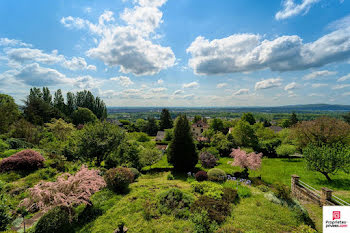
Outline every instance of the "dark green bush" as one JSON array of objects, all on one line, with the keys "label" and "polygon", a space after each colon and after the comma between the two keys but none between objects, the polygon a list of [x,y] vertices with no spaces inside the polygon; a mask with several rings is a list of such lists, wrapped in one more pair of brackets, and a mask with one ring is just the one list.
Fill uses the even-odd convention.
[{"label": "dark green bush", "polygon": [[108,170],[105,175],[104,177],[108,188],[116,192],[126,192],[128,189],[129,184],[133,182],[134,178],[134,174],[132,172],[129,168],[119,167],[117,168],[113,168]]},{"label": "dark green bush", "polygon": [[238,196],[241,198],[246,198],[251,196],[251,192],[250,188],[246,187],[248,186],[239,185],[238,188],[237,193],[238,191]]},{"label": "dark green bush", "polygon": [[263,192],[268,192],[269,191],[269,187],[265,185],[261,185],[257,186],[258,189]]},{"label": "dark green bush", "polygon": [[223,188],[223,193],[222,198],[223,200],[230,203],[234,203],[237,200],[238,196],[237,190],[232,188],[226,187]]},{"label": "dark green bush", "polygon": [[218,227],[218,225],[215,221],[211,221],[211,220],[208,215],[207,211],[203,210],[203,211],[196,213],[194,213],[191,217],[191,221],[195,224],[194,231],[196,233],[211,233],[215,232]]},{"label": "dark green bush", "polygon": [[167,180],[174,180],[174,177],[170,172],[167,176]]},{"label": "dark green bush", "polygon": [[193,197],[187,194],[183,193],[180,189],[174,188],[173,188],[159,194],[158,199],[158,203],[159,211],[163,214],[173,214],[175,217],[180,218],[186,218],[189,216],[189,212],[190,206],[193,201]]},{"label": "dark green bush", "polygon": [[74,210],[70,210],[66,207],[60,206],[61,207],[56,207],[51,210],[39,219],[39,220],[35,227],[35,233],[67,233],[74,232],[71,225],[69,218],[69,211],[73,211]]},{"label": "dark green bush", "polygon": [[6,143],[9,145],[10,149],[28,148],[33,148],[33,144],[27,142],[23,140],[16,138],[10,138],[6,140]]},{"label": "dark green bush", "polygon": [[214,221],[220,224],[225,220],[225,218],[231,214],[231,208],[229,203],[223,200],[217,200],[213,198],[209,197],[205,195],[202,195],[193,203],[191,207],[191,211],[194,213],[199,213],[206,210],[211,221]]},{"label": "dark green bush", "polygon": [[208,178],[211,182],[212,181],[222,182],[226,180],[226,175],[225,171],[221,170],[223,169],[215,168],[213,168],[209,170],[207,174],[208,174]]},{"label": "dark green bush", "polygon": [[273,192],[276,197],[283,200],[287,202],[292,202],[291,192],[289,187],[284,185],[285,184],[279,183],[275,183],[274,186]]},{"label": "dark green bush", "polygon": [[0,138],[0,153],[9,149],[9,145],[2,140]]},{"label": "dark green bush", "polygon": [[0,231],[5,231],[7,229],[7,225],[11,222],[11,218],[9,214],[9,208],[6,204],[7,201],[5,199],[1,194],[0,197]]},{"label": "dark green bush", "polygon": [[193,186],[194,191],[207,196],[217,199],[221,199],[223,194],[223,187],[219,184],[213,182],[207,181],[199,182],[195,181],[191,183],[192,188]]},{"label": "dark green bush", "polygon": [[140,176],[140,172],[135,168],[129,168],[131,172],[132,172],[134,176],[134,180],[135,180]]}]

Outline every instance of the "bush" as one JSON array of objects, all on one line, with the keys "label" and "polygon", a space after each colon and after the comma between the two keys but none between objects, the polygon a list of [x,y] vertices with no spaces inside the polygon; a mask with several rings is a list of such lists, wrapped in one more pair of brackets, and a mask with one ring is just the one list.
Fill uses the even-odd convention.
[{"label": "bush", "polygon": [[6,140],[6,143],[9,145],[10,149],[28,148],[32,148],[33,146],[34,145],[23,140],[16,138],[10,138]]},{"label": "bush", "polygon": [[218,159],[212,154],[208,152],[202,152],[199,157],[199,159],[203,167],[207,168],[211,168],[215,166]]},{"label": "bush", "polygon": [[196,173],[195,176],[196,180],[200,182],[200,181],[204,181],[208,180],[208,177],[207,172],[203,171],[200,171]]},{"label": "bush", "polygon": [[180,218],[187,218],[189,215],[189,211],[191,204],[193,201],[193,197],[189,195],[184,193],[179,189],[175,188],[173,188],[161,193],[158,197],[159,209],[162,214],[173,214],[175,217]]},{"label": "bush", "polygon": [[282,145],[281,145],[276,148],[276,152],[278,156],[285,157],[290,156],[296,153],[297,149],[296,146],[292,145],[284,144]]},{"label": "bush", "polygon": [[69,212],[74,210],[70,210],[66,207],[60,206],[54,208],[47,213],[39,219],[39,220],[35,227],[35,233],[65,233],[74,232],[69,219]]},{"label": "bush", "polygon": [[293,233],[316,233],[318,232],[309,226],[307,225],[300,225],[300,226],[296,228],[296,229],[291,232]]},{"label": "bush", "polygon": [[245,186],[239,185],[238,188],[237,193],[238,191],[238,196],[241,198],[247,198],[251,196],[251,192],[250,188],[249,188]]},{"label": "bush", "polygon": [[226,180],[226,173],[222,170],[218,168],[213,168],[208,171],[208,179],[212,181],[214,181],[221,182]]},{"label": "bush", "polygon": [[132,172],[134,176],[134,180],[135,180],[140,176],[140,172],[135,168],[129,168],[131,172]]},{"label": "bush", "polygon": [[222,198],[223,200],[230,203],[234,203],[237,199],[238,195],[237,190],[236,190],[232,188],[226,187],[223,188],[223,193]]},{"label": "bush", "polygon": [[275,156],[276,154],[276,149],[281,143],[280,139],[276,138],[272,139],[264,140],[259,143],[260,149],[261,152],[266,156]]},{"label": "bush", "polygon": [[174,177],[170,172],[167,176],[167,180],[174,180]]},{"label": "bush", "polygon": [[11,222],[11,219],[9,213],[9,208],[6,204],[7,201],[6,201],[2,195],[0,195],[0,231],[5,231],[7,229],[7,225]]},{"label": "bush", "polygon": [[0,152],[3,152],[9,149],[9,145],[2,140],[0,138]]},{"label": "bush", "polygon": [[269,191],[269,187],[265,185],[261,185],[257,186],[258,189],[263,192],[268,192]]},{"label": "bush", "polygon": [[156,207],[157,207],[157,203],[154,202],[149,200],[146,200],[143,205],[143,210],[142,214],[145,220],[149,221],[153,218],[158,217],[158,213]]},{"label": "bush", "polygon": [[87,108],[83,108],[79,107],[78,109],[73,112],[72,117],[73,123],[76,125],[90,123],[88,122],[93,122],[97,121],[97,117],[95,115],[91,110]]},{"label": "bush", "polygon": [[292,202],[291,192],[289,187],[284,185],[285,184],[279,183],[275,183],[274,186],[273,192],[276,197],[287,202]]},{"label": "bush", "polygon": [[211,197],[215,199],[221,199],[223,194],[223,189],[221,185],[211,182],[206,181],[202,182],[199,182],[195,181],[191,183],[191,187],[192,186],[194,191],[207,196]]},{"label": "bush", "polygon": [[119,167],[117,168],[113,168],[108,170],[105,175],[105,180],[108,188],[116,192],[123,192],[127,191],[129,184],[133,182],[134,178],[134,174],[133,173],[129,168]]},{"label": "bush", "polygon": [[39,168],[43,166],[44,159],[42,155],[39,153],[35,151],[31,150],[24,150],[22,151],[17,153],[13,155],[0,161],[0,172],[15,170],[34,170]]},{"label": "bush", "polygon": [[217,229],[219,230],[215,232],[217,233],[243,233],[243,231],[232,226],[228,225],[227,225],[225,226],[224,226],[219,229]]},{"label": "bush", "polygon": [[5,158],[9,157],[14,154],[22,150],[18,149],[11,149],[6,151],[5,151],[2,153],[0,153],[0,158]]},{"label": "bush", "polygon": [[215,221],[211,221],[211,220],[208,215],[207,211],[203,210],[203,211],[196,213],[194,213],[191,217],[191,221],[195,224],[194,231],[196,233],[211,233],[215,232],[218,227],[218,225]]},{"label": "bush", "polygon": [[193,203],[191,207],[191,211],[194,213],[199,213],[203,211],[207,211],[209,219],[216,222],[220,225],[225,219],[225,218],[231,214],[231,209],[230,204],[222,200],[217,200],[213,198],[204,195],[202,196],[201,196]]}]

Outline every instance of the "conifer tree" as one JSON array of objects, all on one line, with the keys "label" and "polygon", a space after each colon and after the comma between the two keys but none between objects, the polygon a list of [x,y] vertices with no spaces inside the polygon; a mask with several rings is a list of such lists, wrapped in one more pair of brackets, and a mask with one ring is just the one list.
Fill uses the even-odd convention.
[{"label": "conifer tree", "polygon": [[173,127],[173,121],[171,117],[170,113],[168,109],[163,109],[160,117],[160,130],[169,129]]}]

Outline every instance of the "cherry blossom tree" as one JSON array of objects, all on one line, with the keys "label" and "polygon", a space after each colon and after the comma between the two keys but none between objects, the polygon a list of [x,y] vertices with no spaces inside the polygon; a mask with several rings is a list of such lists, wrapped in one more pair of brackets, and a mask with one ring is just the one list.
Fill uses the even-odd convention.
[{"label": "cherry blossom tree", "polygon": [[70,209],[74,206],[81,204],[91,205],[90,198],[92,194],[98,191],[106,185],[105,181],[99,174],[99,170],[89,170],[84,164],[79,171],[74,175],[66,173],[58,177],[56,182],[41,182],[29,189],[29,197],[23,200],[23,202],[19,205],[25,207],[29,210],[34,210],[38,209],[45,212],[56,206],[64,206]]},{"label": "cherry blossom tree", "polygon": [[255,170],[259,169],[261,166],[261,159],[263,154],[261,153],[256,154],[255,152],[247,153],[239,148],[237,149],[232,149],[230,156],[234,158],[234,161],[232,162],[231,163],[232,166],[238,166],[244,169],[243,173],[247,178],[248,176],[248,169]]}]

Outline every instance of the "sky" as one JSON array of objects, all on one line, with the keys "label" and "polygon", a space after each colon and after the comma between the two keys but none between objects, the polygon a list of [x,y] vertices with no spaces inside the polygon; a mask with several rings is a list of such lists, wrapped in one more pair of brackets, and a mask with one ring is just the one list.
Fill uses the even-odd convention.
[{"label": "sky", "polygon": [[1,0],[0,5],[0,92],[14,97],[18,104],[27,97],[30,88],[47,86],[53,92],[60,88],[65,94],[69,91],[89,90],[103,99],[108,106],[193,106],[197,107],[234,106],[273,106],[320,103],[337,104],[350,104],[350,0],[342,0],[202,0],[61,0],[57,1],[37,0]]}]

